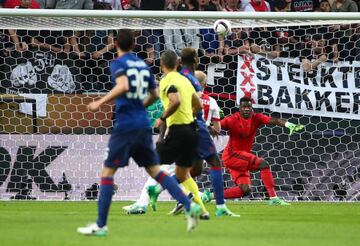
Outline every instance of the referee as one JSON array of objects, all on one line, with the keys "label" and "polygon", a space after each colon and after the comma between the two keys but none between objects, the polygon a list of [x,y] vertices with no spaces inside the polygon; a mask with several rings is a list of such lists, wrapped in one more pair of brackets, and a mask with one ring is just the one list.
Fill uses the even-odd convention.
[{"label": "referee", "polygon": [[176,53],[167,49],[161,54],[160,65],[165,77],[160,82],[160,98],[164,107],[164,111],[160,119],[155,123],[155,127],[164,127],[165,123],[168,129],[168,133],[163,141],[160,141],[157,145],[157,150],[160,156],[160,160],[161,164],[170,164],[175,162],[176,166],[175,172],[178,180],[186,190],[193,194],[195,203],[202,204],[201,198],[197,200],[199,191],[196,182],[191,178],[190,169],[194,160],[196,159],[198,139],[196,124],[194,120],[194,115],[199,112],[202,108],[201,102],[194,88],[188,79],[177,72],[177,68],[178,62]]}]

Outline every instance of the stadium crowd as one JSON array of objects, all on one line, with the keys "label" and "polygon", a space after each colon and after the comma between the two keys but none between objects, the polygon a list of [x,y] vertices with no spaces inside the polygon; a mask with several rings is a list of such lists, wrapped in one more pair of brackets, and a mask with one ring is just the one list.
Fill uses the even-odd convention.
[{"label": "stadium crowd", "polygon": [[[271,58],[283,57],[288,58],[300,58],[305,72],[310,72],[323,62],[354,61],[360,61],[360,45],[359,36],[360,30],[358,24],[348,25],[310,26],[266,28],[234,28],[228,37],[220,37],[211,29],[177,29],[155,30],[135,30],[135,43],[134,52],[151,66],[154,74],[159,74],[159,63],[160,53],[166,49],[174,50],[178,55],[183,47],[192,47],[196,49],[200,58],[201,70],[205,70],[206,64],[223,62],[228,63],[234,61],[237,55],[249,55],[258,54]],[[75,60],[75,67],[80,68],[82,90],[108,90],[111,86],[108,74],[108,64],[115,56],[115,30],[101,30],[81,32],[65,31],[2,30],[0,34],[0,52],[2,57],[13,57],[18,64],[18,58],[30,58],[35,51],[53,52],[57,58]],[[270,11],[283,12],[287,11],[304,12],[314,11],[323,12],[358,12],[360,1],[346,0],[213,0],[95,0],[80,0],[76,1],[62,0],[0,0],[0,5],[5,8],[90,9],[117,10],[161,10],[172,11],[176,10],[205,11],[258,11],[263,12]],[[0,79],[5,79],[7,75],[1,74]],[[6,65],[13,62],[5,61]]]}]

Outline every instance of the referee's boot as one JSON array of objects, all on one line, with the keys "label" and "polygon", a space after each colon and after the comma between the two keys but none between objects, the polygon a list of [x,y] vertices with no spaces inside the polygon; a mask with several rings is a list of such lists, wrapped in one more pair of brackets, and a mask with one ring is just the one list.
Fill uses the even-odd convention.
[{"label": "referee's boot", "polygon": [[[177,203],[173,209],[174,210],[172,210],[167,214],[172,215],[176,215],[174,216],[181,214],[184,210],[184,205],[178,202]],[[191,201],[193,201],[193,197],[194,198],[192,193],[189,193],[188,196]]]}]

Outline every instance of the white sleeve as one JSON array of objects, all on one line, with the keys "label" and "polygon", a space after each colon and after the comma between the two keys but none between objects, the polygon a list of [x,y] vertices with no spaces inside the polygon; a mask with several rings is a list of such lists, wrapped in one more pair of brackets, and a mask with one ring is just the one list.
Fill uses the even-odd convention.
[{"label": "white sleeve", "polygon": [[244,9],[244,12],[255,12],[255,11],[251,4],[247,4]]},{"label": "white sleeve", "polygon": [[210,98],[210,102],[209,117],[207,117],[211,120],[209,121],[219,121],[220,119],[220,109],[218,105],[217,104],[216,100],[211,97],[208,98]]}]

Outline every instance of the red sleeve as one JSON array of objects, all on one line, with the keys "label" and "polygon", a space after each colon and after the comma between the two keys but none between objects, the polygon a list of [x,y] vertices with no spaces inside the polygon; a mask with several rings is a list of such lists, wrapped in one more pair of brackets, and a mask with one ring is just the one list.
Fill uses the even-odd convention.
[{"label": "red sleeve", "polygon": [[13,1],[7,0],[4,4],[4,8],[14,8],[20,5],[20,1],[17,0]]},{"label": "red sleeve", "polygon": [[271,118],[271,117],[268,116],[263,114],[255,114],[254,118],[257,126],[262,126],[260,125],[268,124]]},{"label": "red sleeve", "polygon": [[221,129],[228,130],[229,130],[230,126],[231,118],[231,116],[227,116],[229,117],[226,117],[220,121]]},{"label": "red sleeve", "polygon": [[40,9],[40,4],[35,1],[33,1],[31,5],[31,8],[34,9]]}]

